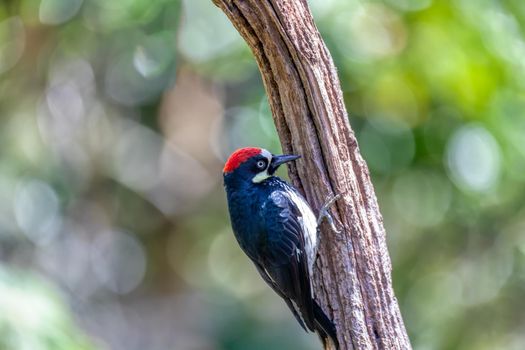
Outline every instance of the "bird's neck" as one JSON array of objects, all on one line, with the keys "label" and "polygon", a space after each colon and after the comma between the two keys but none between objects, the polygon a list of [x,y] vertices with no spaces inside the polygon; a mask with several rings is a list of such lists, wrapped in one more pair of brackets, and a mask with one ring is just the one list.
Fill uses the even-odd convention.
[{"label": "bird's neck", "polygon": [[250,192],[256,189],[261,189],[270,186],[274,183],[277,178],[272,176],[260,182],[255,183],[248,179],[231,177],[225,176],[224,179],[224,185],[227,193],[229,194],[237,192]]}]

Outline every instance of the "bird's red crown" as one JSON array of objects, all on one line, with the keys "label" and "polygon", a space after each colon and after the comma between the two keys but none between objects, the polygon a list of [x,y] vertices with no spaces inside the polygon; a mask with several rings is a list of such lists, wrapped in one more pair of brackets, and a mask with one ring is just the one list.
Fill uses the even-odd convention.
[{"label": "bird's red crown", "polygon": [[225,164],[223,169],[223,173],[228,173],[234,171],[241,164],[250,158],[257,155],[261,154],[262,151],[261,148],[249,147],[239,149],[232,153]]}]

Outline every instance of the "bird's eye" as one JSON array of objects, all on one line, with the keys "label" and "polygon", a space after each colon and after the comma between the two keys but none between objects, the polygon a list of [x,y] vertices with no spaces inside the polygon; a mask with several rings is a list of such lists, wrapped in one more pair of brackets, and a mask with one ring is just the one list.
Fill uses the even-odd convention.
[{"label": "bird's eye", "polygon": [[265,169],[266,165],[266,162],[262,160],[258,161],[256,165],[257,165],[257,168],[262,169],[260,170]]}]

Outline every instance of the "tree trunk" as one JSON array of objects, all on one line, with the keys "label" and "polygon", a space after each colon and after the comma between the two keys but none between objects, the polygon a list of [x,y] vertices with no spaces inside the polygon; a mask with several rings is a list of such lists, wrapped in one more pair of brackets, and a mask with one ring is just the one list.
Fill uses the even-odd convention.
[{"label": "tree trunk", "polygon": [[328,224],[323,227],[314,287],[316,299],[336,325],[341,349],[411,349],[410,344],[393,290],[391,276],[391,262],[388,254],[383,223],[367,166],[362,157],[348,119],[334,63],[313,21],[306,0],[211,0],[223,10],[251,48],[257,61],[268,96],[276,128],[285,152],[303,155],[302,160],[289,168],[292,181],[303,193],[313,208],[319,208],[328,197],[340,193],[343,197],[332,206],[332,214],[341,233],[337,234],[330,230]]}]

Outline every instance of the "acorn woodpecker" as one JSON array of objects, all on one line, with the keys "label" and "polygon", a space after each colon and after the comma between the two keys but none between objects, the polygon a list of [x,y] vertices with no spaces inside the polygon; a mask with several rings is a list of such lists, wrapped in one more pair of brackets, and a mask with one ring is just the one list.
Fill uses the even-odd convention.
[{"label": "acorn woodpecker", "polygon": [[329,336],[335,346],[339,348],[334,325],[314,299],[312,278],[319,240],[318,226],[323,216],[327,216],[326,207],[333,202],[336,198],[324,205],[318,221],[307,202],[297,190],[274,174],[280,165],[301,158],[296,155],[274,155],[265,149],[249,147],[237,150],[228,159],[223,170],[224,182],[233,232],[240,246],[252,261],[265,282],[284,300],[301,326],[307,331],[317,331],[324,343]]}]

